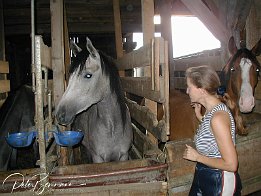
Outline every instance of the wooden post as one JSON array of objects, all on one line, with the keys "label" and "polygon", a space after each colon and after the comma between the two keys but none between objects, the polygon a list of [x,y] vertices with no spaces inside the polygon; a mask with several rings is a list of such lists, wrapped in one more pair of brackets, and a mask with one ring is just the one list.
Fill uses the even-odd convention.
[{"label": "wooden post", "polygon": [[[52,56],[53,78],[54,78],[53,85],[53,90],[54,104],[56,108],[64,92],[65,88],[65,78],[64,57],[64,40],[63,15],[63,11],[64,5],[63,0],[58,1],[54,0],[50,0],[51,20],[51,26],[52,48]],[[59,160],[59,164],[62,165],[68,165],[69,162],[67,156],[67,149],[61,146],[60,151],[61,159]]]},{"label": "wooden post", "polygon": [[123,50],[122,39],[121,22],[120,11],[119,0],[113,0],[114,19],[115,34],[116,48],[117,58],[119,58],[123,56]]},{"label": "wooden post", "polygon": [[169,0],[166,1],[161,3],[160,6],[161,26],[161,37],[163,37],[165,41],[168,41],[168,45],[169,63],[170,63],[173,58],[172,40],[172,32],[171,27],[172,29],[171,20],[171,10],[172,8],[171,1]]},{"label": "wooden post", "polygon": [[54,97],[54,102],[55,106],[57,106],[64,92],[65,86],[64,82],[65,78],[64,73],[65,75],[64,64],[64,45],[63,24],[63,0],[58,1],[54,0],[50,0],[51,18],[51,26],[52,48],[52,63],[54,79],[53,87]]},{"label": "wooden post", "polygon": [[4,29],[4,25],[3,10],[3,0],[0,0],[0,60],[3,60],[4,62],[5,58],[5,42]]},{"label": "wooden post", "polygon": [[221,23],[221,22],[207,6],[203,1],[199,0],[193,0],[195,1],[187,0],[181,0],[182,3],[194,14],[201,20],[208,29],[212,32],[214,36],[222,42],[227,43],[229,39],[229,33],[225,26]]},{"label": "wooden post", "polygon": [[[144,45],[149,43],[153,44],[152,41],[152,40],[154,37],[155,28],[154,25],[154,1],[152,0],[143,0],[141,1],[142,11],[142,21],[143,39],[143,43]],[[155,114],[157,114],[157,103],[148,99],[145,99],[145,105]],[[153,71],[149,68],[151,67],[145,67],[144,70],[144,76],[152,77],[154,73],[151,72]],[[156,144],[157,144],[157,139],[149,132],[147,132],[148,136],[153,143]]]},{"label": "wooden post", "polygon": [[150,43],[152,38],[154,38],[155,27],[154,26],[154,1],[152,0],[143,0],[141,1],[142,11],[142,21],[143,39],[143,45]]},{"label": "wooden post", "polygon": [[69,78],[69,70],[71,61],[70,56],[69,38],[69,36],[68,28],[67,24],[66,9],[64,9],[64,19],[63,23],[64,27],[64,42],[65,54],[64,52],[65,58],[65,75],[66,85],[64,86],[67,86]]},{"label": "wooden post", "polygon": [[49,181],[46,177],[47,171],[47,163],[45,151],[46,149],[44,135],[44,125],[43,104],[43,98],[42,83],[41,54],[41,37],[39,36],[35,36],[35,69],[36,89],[36,99],[35,99],[37,107],[36,106],[37,110],[36,116],[37,122],[38,140],[39,146],[40,162],[40,166],[42,173],[40,174],[41,184],[43,185]]},{"label": "wooden post", "polygon": [[[5,62],[5,43],[4,26],[3,8],[3,0],[0,0],[0,73],[3,75],[0,86],[0,93],[4,93],[4,94],[0,100],[0,108],[8,95],[8,93],[10,90],[10,82],[7,78],[7,74],[9,73],[9,66],[8,62]],[[4,89],[5,89],[3,92],[1,91]]]},{"label": "wooden post", "polygon": [[[115,37],[116,46],[116,50],[117,58],[119,58],[123,56],[123,50],[122,37],[121,24],[120,9],[119,0],[113,0],[113,4],[114,18]],[[119,75],[122,76],[126,75],[125,74],[125,72],[123,71],[119,71]]]},{"label": "wooden post", "polygon": [[[261,36],[261,11],[260,13],[261,6],[261,2],[258,0],[254,0],[251,8],[250,13],[247,19],[246,24],[246,40],[247,48],[249,48],[251,49],[259,40]],[[260,55],[258,58],[261,59]]]}]

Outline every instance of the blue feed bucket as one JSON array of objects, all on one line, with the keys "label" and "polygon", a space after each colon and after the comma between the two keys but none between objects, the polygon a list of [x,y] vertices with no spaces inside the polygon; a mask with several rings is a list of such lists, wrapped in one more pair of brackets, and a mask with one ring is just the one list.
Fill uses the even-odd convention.
[{"label": "blue feed bucket", "polygon": [[71,147],[78,144],[82,139],[84,135],[82,132],[76,131],[67,131],[59,132],[61,131],[57,132],[56,131],[54,132],[53,132],[55,140],[58,145],[63,146]]},{"label": "blue feed bucket", "polygon": [[5,138],[8,144],[12,147],[18,148],[21,147],[26,147],[30,145],[31,145],[31,144],[33,140],[36,136],[36,131],[31,131],[29,132],[18,132],[7,134],[9,135],[5,137]]}]

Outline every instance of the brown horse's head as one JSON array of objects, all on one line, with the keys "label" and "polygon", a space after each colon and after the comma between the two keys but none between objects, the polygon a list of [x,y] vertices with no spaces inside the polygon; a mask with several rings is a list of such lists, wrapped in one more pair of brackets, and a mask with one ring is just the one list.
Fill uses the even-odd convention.
[{"label": "brown horse's head", "polygon": [[252,111],[255,105],[254,92],[256,85],[257,85],[260,68],[260,65],[256,57],[256,56],[260,55],[261,51],[261,38],[259,41],[251,50],[244,48],[238,49],[235,44],[233,36],[232,38],[230,38],[228,47],[230,52],[232,55],[224,70],[225,70],[228,78],[227,87],[227,91],[231,98],[238,104],[239,108],[242,113],[248,113]]}]

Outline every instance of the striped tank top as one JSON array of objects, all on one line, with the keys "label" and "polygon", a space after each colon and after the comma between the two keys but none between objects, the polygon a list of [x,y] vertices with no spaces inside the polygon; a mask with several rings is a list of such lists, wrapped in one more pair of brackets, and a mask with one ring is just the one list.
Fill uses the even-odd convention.
[{"label": "striped tank top", "polygon": [[216,105],[210,112],[206,113],[202,120],[202,123],[200,124],[196,134],[194,138],[196,148],[199,153],[208,157],[211,157],[220,158],[221,156],[219,149],[211,128],[211,120],[215,112],[220,111],[224,111],[228,113],[230,118],[231,124],[231,133],[233,142],[235,145],[235,124],[234,119],[230,111],[227,106],[223,103]]}]

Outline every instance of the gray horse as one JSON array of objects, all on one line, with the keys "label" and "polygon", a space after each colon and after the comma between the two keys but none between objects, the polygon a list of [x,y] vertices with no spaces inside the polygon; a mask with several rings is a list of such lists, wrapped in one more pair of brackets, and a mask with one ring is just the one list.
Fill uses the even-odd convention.
[{"label": "gray horse", "polygon": [[72,63],[70,69],[70,76],[68,86],[59,103],[56,109],[56,116],[57,120],[60,124],[67,125],[71,124],[72,130],[78,130],[83,131],[85,135],[82,142],[83,150],[81,151],[86,151],[88,160],[95,163],[115,161],[123,161],[128,160],[128,152],[131,146],[133,137],[130,114],[125,102],[125,98],[121,88],[120,79],[117,68],[112,59],[101,52],[96,50],[89,39],[87,38],[86,48],[82,49],[78,47],[75,43],[71,42],[71,48],[76,57],[72,59]]}]

